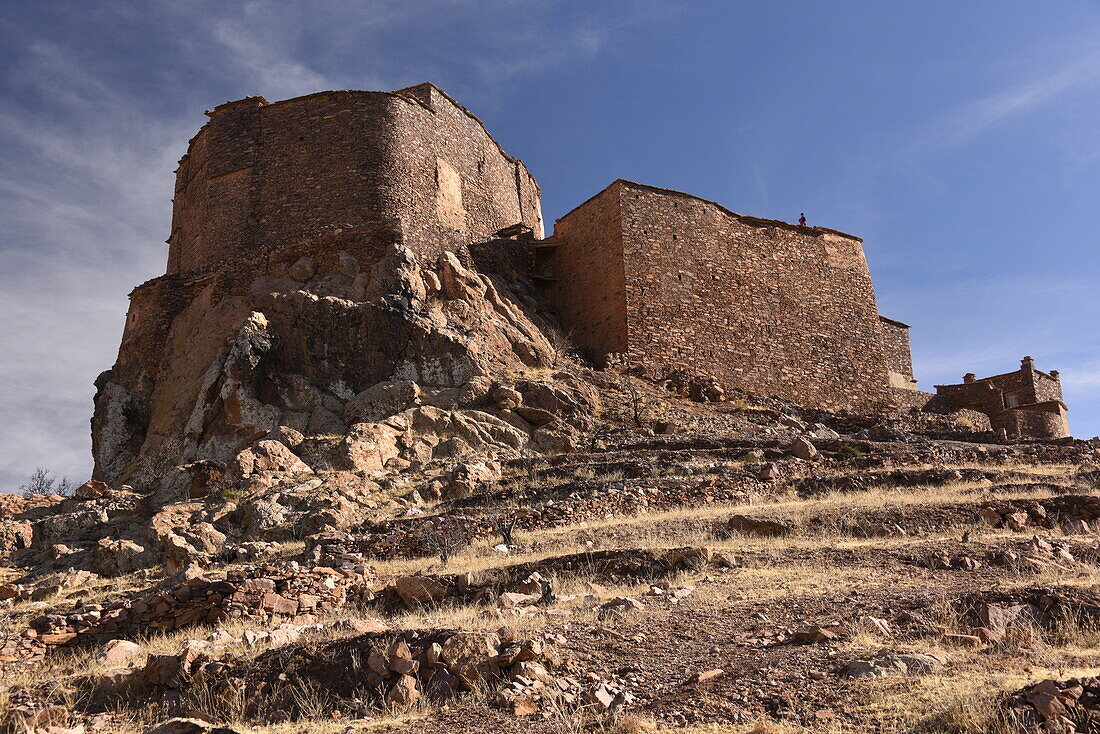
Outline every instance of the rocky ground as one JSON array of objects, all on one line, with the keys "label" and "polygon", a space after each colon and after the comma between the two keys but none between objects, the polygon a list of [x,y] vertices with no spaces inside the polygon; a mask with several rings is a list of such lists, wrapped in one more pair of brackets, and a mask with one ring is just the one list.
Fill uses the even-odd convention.
[{"label": "rocky ground", "polygon": [[[424,350],[457,343],[470,369],[443,386],[397,374],[357,393],[305,388],[298,373],[277,374],[278,399],[248,375],[265,359],[290,371],[301,355],[259,352],[297,348],[279,319],[251,312],[228,345],[222,398],[203,397],[204,434],[187,451],[217,450],[230,458],[161,466],[166,444],[145,456],[128,438],[111,467],[128,481],[85,483],[71,497],[0,495],[0,725],[12,732],[729,732],[1100,732],[1100,441],[1008,442],[975,430],[968,415],[830,413],[726,391],[706,377],[676,374],[644,379],[624,368],[593,370],[543,334],[517,305],[531,301],[445,257],[432,271],[397,263],[409,297],[400,309],[346,294],[338,298],[281,285],[304,309],[373,309],[395,324],[412,318]],[[218,435],[230,404],[271,424],[234,424]]]},{"label": "rocky ground", "polygon": [[[5,497],[0,535],[6,544],[1,695],[11,731],[530,731],[1094,731],[1100,718],[1100,589],[1097,585],[1100,444],[1080,441],[1003,445],[923,436],[952,428],[901,415],[862,428],[854,416],[803,415],[792,407],[745,400],[699,403],[631,378],[604,376],[602,421],[573,451],[420,467],[379,482],[361,522],[334,526],[261,522],[265,512],[286,513],[263,486],[244,493],[218,491],[147,514],[142,493],[88,483],[72,497]],[[632,425],[633,389],[645,402],[644,426]]]}]

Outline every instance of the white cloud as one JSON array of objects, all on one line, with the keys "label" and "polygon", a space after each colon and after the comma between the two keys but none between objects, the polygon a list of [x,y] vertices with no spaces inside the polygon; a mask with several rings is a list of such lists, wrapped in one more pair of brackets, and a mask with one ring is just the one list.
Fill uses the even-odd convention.
[{"label": "white cloud", "polygon": [[938,140],[938,145],[946,147],[962,144],[996,125],[1033,112],[1045,105],[1050,104],[1069,93],[1100,84],[1100,47],[1092,40],[1069,61],[1040,72],[1028,80],[1017,83],[966,105],[943,121],[930,139]]},{"label": "white cloud", "polygon": [[[0,313],[4,313],[0,339],[0,414],[0,492],[14,490],[36,465],[83,480],[91,470],[89,425],[95,376],[114,362],[130,289],[164,270],[175,166],[189,139],[203,122],[202,109],[252,93],[274,100],[330,88],[397,88],[425,71],[451,64],[478,69],[476,48],[496,48],[501,37],[511,38],[509,52],[481,69],[486,78],[512,77],[599,51],[603,33],[580,21],[551,33],[527,10],[544,10],[556,4],[542,0],[449,0],[445,2],[361,0],[324,3],[251,1],[158,4],[140,11],[107,6],[89,8],[88,20],[106,24],[72,39],[57,29],[3,28],[13,42],[2,75],[7,94],[0,98]],[[473,37],[440,60],[427,60],[416,45],[452,16],[471,25]],[[147,32],[150,38],[97,36],[105,27],[120,34]],[[108,44],[120,44],[143,58],[126,59],[119,48],[103,53]],[[131,75],[145,62],[151,66],[140,80],[114,78]],[[513,29],[530,44],[514,44]]]}]

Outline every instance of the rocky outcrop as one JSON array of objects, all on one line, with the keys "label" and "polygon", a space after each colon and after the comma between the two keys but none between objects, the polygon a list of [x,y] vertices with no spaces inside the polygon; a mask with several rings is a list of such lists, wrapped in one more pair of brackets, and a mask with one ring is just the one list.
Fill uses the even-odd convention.
[{"label": "rocky outcrop", "polygon": [[172,467],[199,462],[226,462],[231,480],[270,485],[318,471],[349,471],[371,476],[417,463],[528,449],[555,450],[571,446],[589,423],[596,396],[579,380],[514,379],[552,367],[556,353],[539,329],[489,277],[465,266],[455,254],[445,251],[432,268],[424,267],[407,248],[396,246],[367,273],[345,252],[332,272],[323,272],[314,261],[294,263],[284,277],[264,276],[219,298],[219,283],[176,285],[183,301],[159,316],[164,322],[159,349],[155,339],[124,338],[117,366],[99,377],[93,430],[97,480],[154,488]]}]

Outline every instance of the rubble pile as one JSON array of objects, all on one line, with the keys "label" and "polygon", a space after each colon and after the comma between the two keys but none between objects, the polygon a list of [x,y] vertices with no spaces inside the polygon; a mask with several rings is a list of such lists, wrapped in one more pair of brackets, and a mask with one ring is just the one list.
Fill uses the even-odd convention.
[{"label": "rubble pile", "polygon": [[249,715],[265,721],[295,720],[304,715],[300,695],[303,685],[321,685],[330,697],[342,701],[353,711],[366,693],[375,707],[399,711],[409,709],[423,698],[440,703],[459,693],[488,686],[494,692],[492,700],[519,715],[536,714],[550,699],[570,705],[608,708],[630,696],[613,683],[578,679],[563,674],[565,667],[553,648],[564,639],[554,633],[525,637],[505,632],[430,630],[373,633],[307,646],[285,646],[268,651],[251,660],[220,656],[208,646],[194,644],[175,656],[152,656],[144,668],[131,675],[130,688],[162,694],[202,678],[215,684],[216,689],[242,696]]},{"label": "rubble pile", "polygon": [[1006,703],[1007,717],[1017,730],[1025,734],[1086,734],[1095,731],[1100,723],[1100,676],[1057,681],[1048,679],[1025,687],[1013,693]]},{"label": "rubble pile", "polygon": [[109,604],[90,604],[71,614],[48,614],[33,620],[31,627],[36,641],[49,646],[101,642],[106,639],[182,629],[197,624],[211,624],[230,619],[268,620],[278,618],[301,622],[346,603],[350,594],[369,585],[375,579],[368,569],[296,568],[292,562],[284,566],[256,567],[232,570],[223,581],[198,577],[134,600]]},{"label": "rubble pile", "polygon": [[623,549],[573,554],[513,565],[472,574],[421,575],[403,576],[375,592],[375,597],[391,610],[425,604],[436,604],[448,601],[460,603],[493,603],[510,608],[563,601],[555,593],[555,578],[565,579],[581,575],[609,583],[648,581],[660,579],[685,570],[703,570],[712,565],[729,567],[734,564],[730,559],[707,548],[685,547],[663,551]]}]

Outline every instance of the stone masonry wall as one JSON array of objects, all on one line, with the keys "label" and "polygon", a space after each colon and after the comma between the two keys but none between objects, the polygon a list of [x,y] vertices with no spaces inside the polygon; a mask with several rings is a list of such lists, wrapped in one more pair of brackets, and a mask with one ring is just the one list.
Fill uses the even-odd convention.
[{"label": "stone masonry wall", "polygon": [[1045,373],[1035,369],[1033,359],[1025,356],[1018,371],[977,379],[972,374],[966,376],[962,384],[936,385],[936,394],[926,408],[934,412],[948,412],[964,408],[982,412],[989,416],[994,430],[1004,430],[1009,437],[1062,438],[1070,435],[1069,427],[1062,401],[1061,383],[1057,372]]},{"label": "stone masonry wall", "polygon": [[248,266],[250,256],[345,232],[373,233],[382,222],[399,231],[406,245],[427,259],[486,239],[501,228],[522,221],[542,233],[538,186],[521,162],[505,154],[479,120],[430,83],[395,92],[322,92],[270,104],[257,96],[227,103],[210,112],[210,122],[194,137],[178,168],[168,272],[195,273],[226,270],[228,262]]},{"label": "stone masonry wall", "polygon": [[594,360],[601,361],[608,353],[627,352],[626,287],[624,279],[623,242],[617,189],[612,186],[578,207],[566,217],[556,222],[554,239],[560,243],[557,247],[536,250],[534,269],[535,281],[558,312],[571,340]]},{"label": "stone masonry wall", "polygon": [[912,360],[908,326],[884,317],[880,317],[880,325],[882,330],[883,342],[891,387],[915,390],[916,386],[913,374]]},{"label": "stone masonry wall", "polygon": [[[522,163],[504,154],[479,120],[436,87],[425,84],[406,91],[423,104],[395,104],[391,143],[395,158],[395,171],[391,183],[407,245],[434,258],[444,250],[458,251],[465,245],[486,240],[499,229],[520,222],[532,227],[538,237],[542,237],[541,212],[538,187]],[[446,212],[453,207],[454,217]]]},{"label": "stone masonry wall", "polygon": [[[660,370],[686,368],[708,373],[734,388],[778,396],[806,405],[833,408],[874,408],[889,402],[887,356],[870,276],[859,239],[823,228],[808,228],[734,214],[717,204],[686,194],[618,180],[607,190],[558,221],[554,237],[565,242],[554,262],[559,283],[574,281],[597,285],[599,276],[575,272],[608,267],[618,257],[616,239],[622,242],[628,351],[632,362]],[[577,333],[594,318],[584,304],[561,308],[565,322]],[[593,219],[610,222],[607,236],[578,241],[576,232],[591,228]],[[604,292],[592,287],[587,297],[592,307]],[[577,252],[588,247],[602,247],[600,258]],[[619,237],[612,232],[616,205],[619,211]],[[583,320],[570,324],[570,309]]]}]

